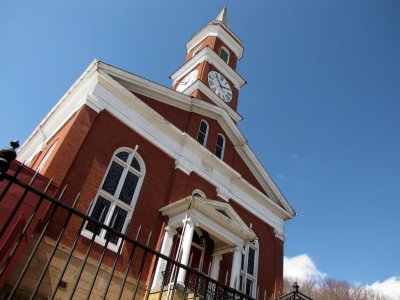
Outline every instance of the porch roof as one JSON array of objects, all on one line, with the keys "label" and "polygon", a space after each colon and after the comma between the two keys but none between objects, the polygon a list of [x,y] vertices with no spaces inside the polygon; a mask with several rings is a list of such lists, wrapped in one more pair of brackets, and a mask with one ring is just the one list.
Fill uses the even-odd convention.
[{"label": "porch roof", "polygon": [[[168,216],[173,223],[181,222],[185,217],[193,217],[199,224],[199,226],[205,229],[212,234],[225,241],[228,242],[227,239],[231,241],[236,240],[235,244],[240,246],[238,241],[247,242],[257,239],[257,238],[253,230],[246,225],[246,224],[229,204],[215,200],[207,199],[195,196],[189,196],[184,198],[159,209],[162,215]],[[236,237],[230,240],[229,236]]]}]

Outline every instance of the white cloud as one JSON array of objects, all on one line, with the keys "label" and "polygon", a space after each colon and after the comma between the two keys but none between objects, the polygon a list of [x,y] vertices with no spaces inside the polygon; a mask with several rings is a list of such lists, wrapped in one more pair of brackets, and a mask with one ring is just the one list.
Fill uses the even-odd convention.
[{"label": "white cloud", "polygon": [[[316,281],[320,281],[326,278],[327,274],[320,271],[317,267],[315,263],[308,254],[302,254],[297,256],[291,257],[284,257],[284,276],[290,278],[299,282],[310,280]],[[385,299],[392,300],[400,300],[400,277],[394,276],[382,281],[377,281],[370,285],[365,285],[364,287],[386,297]]]},{"label": "white cloud", "polygon": [[277,175],[278,179],[283,180],[285,177],[285,175],[281,173],[280,173],[278,174]]},{"label": "white cloud", "polygon": [[387,298],[392,300],[399,299],[400,299],[400,277],[391,277],[382,282],[378,281],[377,281],[371,285],[368,285],[365,287],[373,290],[383,295],[389,297]]},{"label": "white cloud", "polygon": [[312,259],[306,254],[302,254],[294,257],[284,257],[284,276],[295,279],[299,281],[308,280],[320,280],[327,276],[327,274],[320,271],[316,266]]}]

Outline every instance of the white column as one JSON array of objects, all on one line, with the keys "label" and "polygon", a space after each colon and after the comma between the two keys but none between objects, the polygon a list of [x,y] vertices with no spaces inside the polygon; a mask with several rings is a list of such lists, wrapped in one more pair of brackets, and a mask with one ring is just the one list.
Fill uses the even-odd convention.
[{"label": "white column", "polygon": [[[181,243],[181,253],[179,261],[182,264],[187,266],[189,261],[190,252],[195,225],[195,223],[192,218],[187,218],[182,222],[184,223],[183,234]],[[182,269],[180,269],[178,275],[177,282],[181,284],[184,284],[186,272],[186,270]]]},{"label": "white column", "polygon": [[210,275],[209,275],[212,279],[217,280],[218,280],[220,268],[220,262],[222,259],[222,255],[218,253],[214,253],[212,256],[212,261]]},{"label": "white column", "polygon": [[238,246],[233,250],[233,256],[231,272],[230,283],[230,287],[237,289],[239,288],[240,277],[240,273],[242,254],[242,248]]},{"label": "white column", "polygon": [[[176,229],[170,226],[166,226],[168,227],[165,227],[165,232],[160,251],[160,253],[164,255],[169,257],[171,253],[173,242],[174,235],[177,233]],[[155,275],[151,288],[152,289],[161,287],[164,276],[163,272],[166,270],[167,262],[167,261],[163,259],[159,259],[158,263],[156,268]]]}]

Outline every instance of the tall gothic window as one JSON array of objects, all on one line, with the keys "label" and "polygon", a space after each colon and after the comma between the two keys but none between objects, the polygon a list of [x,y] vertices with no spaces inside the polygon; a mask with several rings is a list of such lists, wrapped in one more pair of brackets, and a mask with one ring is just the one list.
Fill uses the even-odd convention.
[{"label": "tall gothic window", "polygon": [[220,57],[227,63],[229,63],[229,59],[230,55],[229,51],[224,47],[222,45],[220,52]]},{"label": "tall gothic window", "polygon": [[[89,215],[93,218],[109,226],[117,231],[124,233],[134,210],[140,190],[145,173],[145,166],[142,159],[135,150],[127,148],[121,148],[115,152],[110,162],[107,170]],[[98,227],[92,222],[87,222],[84,230],[82,234],[91,239],[94,233],[96,236],[95,241],[105,245],[105,240],[109,240],[109,248],[113,248],[117,249],[117,245],[120,243],[118,236],[111,234],[104,229]]]},{"label": "tall gothic window", "polygon": [[208,127],[209,129],[208,123],[206,121],[202,120],[200,124],[199,130],[197,138],[197,140],[201,145],[205,146],[206,144],[208,132]]},{"label": "tall gothic window", "polygon": [[255,298],[256,296],[257,281],[258,263],[258,241],[254,241],[249,243],[244,246],[244,251],[242,255],[241,267],[240,282],[240,290],[247,295]]},{"label": "tall gothic window", "polygon": [[216,147],[215,152],[218,158],[223,159],[224,153],[225,143],[225,139],[223,135],[222,134],[218,134],[216,145]]}]

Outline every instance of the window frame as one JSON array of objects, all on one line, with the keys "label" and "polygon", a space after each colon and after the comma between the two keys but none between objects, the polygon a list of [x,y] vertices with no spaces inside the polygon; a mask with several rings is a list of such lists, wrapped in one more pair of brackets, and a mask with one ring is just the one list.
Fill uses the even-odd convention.
[{"label": "window frame", "polygon": [[[219,56],[222,60],[228,64],[229,64],[230,58],[230,52],[226,47],[222,46],[221,45]],[[221,53],[224,52],[227,54],[227,59],[225,60],[222,58]]]},{"label": "window frame", "polygon": [[197,53],[201,52],[199,51],[202,50],[203,47],[201,46],[203,45],[199,45],[193,52],[192,57],[194,57]]},{"label": "window frame", "polygon": [[[258,267],[259,259],[259,244],[257,239],[253,241],[245,244],[243,248],[242,256],[242,260],[240,274],[240,279],[239,284],[242,283],[242,286],[239,287],[239,290],[246,294],[246,284],[248,279],[253,282],[251,292],[250,297],[256,298],[257,288]],[[251,248],[255,251],[254,256],[254,265],[253,274],[247,273],[248,267],[249,249]]]},{"label": "window frame", "polygon": [[[126,212],[127,214],[120,232],[125,233],[129,224],[139,196],[146,172],[145,164],[141,156],[137,153],[138,146],[133,149],[125,147],[118,148],[113,154],[111,158],[106,171],[103,176],[102,180],[88,214],[91,217],[99,197],[104,199],[110,203],[107,213],[104,220],[103,224],[111,227],[110,223],[111,223],[116,207],[118,207]],[[123,167],[123,169],[113,195],[103,189],[103,185],[114,162]],[[119,197],[124,186],[125,181],[129,173],[132,173],[138,177],[138,180],[132,196],[131,204],[127,204],[122,200]],[[101,228],[100,233],[95,236],[95,242],[103,246],[106,244],[106,238],[107,230]],[[89,239],[92,239],[94,232],[86,228],[89,223],[90,222],[86,221],[81,233],[81,235]],[[107,245],[107,248],[115,252],[117,252],[122,239],[118,238],[116,245],[110,240]],[[116,156],[122,152],[128,152],[128,157],[126,162]],[[133,158],[135,158],[139,164],[140,168],[140,171],[131,166]]]},{"label": "window frame", "polygon": [[196,194],[200,195],[201,198],[205,198],[205,199],[207,198],[206,195],[202,190],[198,189],[194,189],[192,192],[192,196],[195,196],[196,197],[195,193]]},{"label": "window frame", "polygon": [[[223,160],[224,156],[224,155],[226,140],[225,136],[221,133],[220,132],[217,136],[216,146],[215,151],[216,156],[222,160]],[[217,150],[219,146],[218,141],[219,137],[223,138],[222,139],[221,156],[218,156]]]},{"label": "window frame", "polygon": [[[47,151],[43,157],[40,163],[36,169],[36,171],[40,173],[40,172],[42,169],[46,164],[48,160],[51,156],[53,153],[56,146],[58,142],[58,140],[56,140]],[[28,163],[25,164],[28,165]]]},{"label": "window frame", "polygon": [[[200,122],[199,128],[198,131],[197,140],[202,146],[206,146],[207,142],[208,134],[209,130],[209,126],[208,122],[203,119]],[[201,126],[203,122],[206,124],[207,128],[206,127],[206,131],[205,133],[201,132]],[[199,141],[200,133],[203,133],[205,135],[204,138],[203,143],[202,143]]]}]

